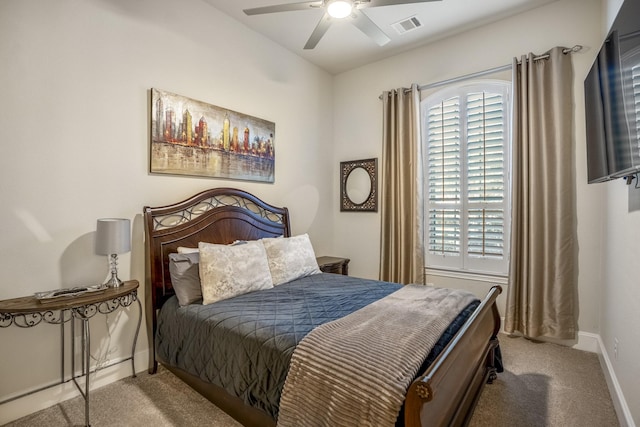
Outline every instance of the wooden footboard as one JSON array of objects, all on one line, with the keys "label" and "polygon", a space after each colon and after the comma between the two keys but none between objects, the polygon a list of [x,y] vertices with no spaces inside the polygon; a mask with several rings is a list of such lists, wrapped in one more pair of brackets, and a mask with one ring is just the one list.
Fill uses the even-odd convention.
[{"label": "wooden footboard", "polygon": [[500,319],[496,304],[497,297],[502,291],[501,287],[494,286],[476,310],[445,349],[423,375],[414,381],[409,388],[405,402],[405,427],[450,426],[467,426],[485,382],[495,379],[494,351],[498,344],[497,335],[500,328]]},{"label": "wooden footboard", "polygon": [[[500,326],[500,319],[496,304],[496,300],[502,289],[498,286],[494,286],[472,315],[427,371],[412,383],[407,393],[404,410],[404,421],[397,424],[412,427],[464,426],[468,424],[484,385],[495,377],[494,350],[498,344],[497,336]],[[172,372],[205,397],[247,427],[264,427],[275,426],[276,422],[261,410],[247,406],[241,399],[229,395],[224,389],[203,381],[177,368],[163,364]]]}]

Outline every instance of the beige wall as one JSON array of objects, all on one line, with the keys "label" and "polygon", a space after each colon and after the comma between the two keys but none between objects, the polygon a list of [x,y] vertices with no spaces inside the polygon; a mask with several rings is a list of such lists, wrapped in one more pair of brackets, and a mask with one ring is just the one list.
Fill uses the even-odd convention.
[{"label": "beige wall", "polygon": [[[597,332],[598,320],[599,277],[601,276],[600,235],[591,231],[601,228],[601,212],[602,188],[586,185],[586,156],[584,139],[583,80],[600,43],[600,3],[596,0],[562,0],[533,10],[399,55],[337,76],[335,80],[334,111],[334,168],[342,160],[381,156],[381,103],[377,97],[384,90],[408,85],[413,82],[426,84],[509,64],[512,58],[529,52],[542,53],[554,46],[572,46],[578,44],[585,46],[585,52],[574,55],[575,85],[575,164],[577,191],[578,229],[580,250],[579,261],[580,317],[579,322],[581,331]],[[350,273],[366,277],[377,277],[379,250],[379,214],[339,213],[335,208],[335,251],[351,258]],[[473,283],[459,283],[475,291]],[[335,192],[339,188],[336,177]],[[435,277],[433,283],[440,284]]]},{"label": "beige wall", "polygon": [[[627,187],[620,179],[612,182],[601,184],[605,192],[605,199],[603,204],[604,218],[602,257],[604,265],[600,298],[600,336],[605,350],[603,356],[607,365],[614,373],[610,381],[614,389],[613,394],[624,394],[627,406],[618,404],[617,409],[629,425],[640,425],[640,357],[640,309],[640,259],[640,211],[629,209],[630,204],[640,206],[640,189]],[[603,0],[602,40],[604,38],[622,4],[622,0]],[[614,351],[614,340],[618,341],[617,358]]]},{"label": "beige wall", "polygon": [[[426,84],[508,64],[512,58],[529,52],[542,53],[554,46],[584,45],[583,51],[573,56],[575,79],[574,85],[575,161],[573,166],[576,178],[579,258],[579,320],[580,336],[586,343],[584,347],[602,352],[605,359],[612,355],[614,336],[619,340],[618,359],[604,368],[613,375],[612,387],[623,401],[629,402],[629,408],[622,408],[623,419],[631,419],[631,412],[637,424],[640,413],[640,386],[636,379],[640,377],[640,364],[636,361],[640,350],[640,339],[636,325],[640,325],[640,287],[638,283],[638,263],[640,223],[637,212],[627,213],[627,189],[622,182],[586,185],[586,155],[583,81],[603,40],[604,29],[611,23],[603,18],[616,12],[622,0],[610,0],[601,4],[600,0],[561,0],[514,17],[424,46],[385,60],[336,76],[334,95],[334,167],[336,171],[339,161],[381,156],[381,102],[377,99],[382,91],[415,83]],[[335,253],[351,258],[350,273],[357,276],[378,278],[380,214],[341,213],[337,206],[338,174],[334,172]],[[478,293],[486,292],[487,283],[446,277],[428,276],[428,281],[437,285],[465,288]]]},{"label": "beige wall", "polygon": [[[104,281],[107,273],[106,258],[93,255],[93,235],[97,218],[115,216],[133,220],[133,252],[120,257],[120,277],[144,280],[143,232],[140,217],[144,205],[156,206],[178,201],[209,187],[232,186],[250,191],[273,204],[287,206],[291,212],[293,233],[309,232],[317,252],[331,253],[331,207],[327,202],[333,195],[329,176],[332,172],[332,76],[235,22],[200,0],[147,0],[135,1],[103,0],[28,0],[0,2],[0,145],[0,199],[0,300],[55,288]],[[153,175],[148,174],[149,90],[152,86],[276,122],[276,184]],[[40,325],[27,331],[15,327],[1,329],[0,400],[59,378],[59,327]],[[116,359],[129,352],[136,310],[94,318],[92,322],[92,352],[94,357]],[[0,406],[0,424],[54,403],[76,393],[70,385],[57,389]],[[137,369],[145,369],[146,336],[142,334],[138,342]],[[97,385],[114,379],[103,371],[95,377]],[[126,363],[115,375],[131,373]]]}]

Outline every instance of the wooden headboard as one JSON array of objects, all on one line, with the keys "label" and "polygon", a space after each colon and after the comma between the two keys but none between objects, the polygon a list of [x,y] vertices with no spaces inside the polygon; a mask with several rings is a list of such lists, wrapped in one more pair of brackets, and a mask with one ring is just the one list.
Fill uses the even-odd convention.
[{"label": "wooden headboard", "polygon": [[169,254],[177,252],[179,246],[197,248],[199,242],[226,244],[239,240],[255,240],[266,237],[291,236],[288,209],[275,207],[244,191],[230,188],[216,188],[204,191],[180,202],[160,207],[144,207],[144,212],[146,247],[146,288],[145,297],[150,356],[153,364],[149,371],[156,369],[155,350],[156,311],[174,294],[169,271]]}]

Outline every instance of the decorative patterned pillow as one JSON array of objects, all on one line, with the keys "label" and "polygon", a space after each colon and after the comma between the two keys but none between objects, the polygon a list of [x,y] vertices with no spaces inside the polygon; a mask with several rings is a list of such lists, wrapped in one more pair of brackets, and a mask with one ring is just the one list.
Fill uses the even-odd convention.
[{"label": "decorative patterned pillow", "polygon": [[236,245],[222,245],[199,242],[200,260],[199,269],[202,288],[203,304],[208,304],[260,289],[272,288],[273,284],[266,255],[265,248],[261,241],[249,241],[244,244]]},{"label": "decorative patterned pillow", "polygon": [[287,238],[268,238],[262,239],[267,255],[269,267],[274,286],[288,282],[298,278],[320,273],[313,248],[308,235],[305,234]]},{"label": "decorative patterned pillow", "polygon": [[169,267],[172,285],[178,299],[180,306],[185,306],[202,299],[201,283],[199,273],[199,252],[193,253],[172,253],[168,255],[169,261]]}]

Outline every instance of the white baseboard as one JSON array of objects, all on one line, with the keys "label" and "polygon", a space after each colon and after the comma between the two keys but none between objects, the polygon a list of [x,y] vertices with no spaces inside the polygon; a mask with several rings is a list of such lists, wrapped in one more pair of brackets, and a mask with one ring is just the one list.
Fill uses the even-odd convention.
[{"label": "white baseboard", "polygon": [[[5,403],[0,406],[0,426],[30,414],[52,406],[80,395],[78,390],[72,380],[64,383]],[[101,387],[130,376],[132,372],[131,361],[129,360],[100,370],[90,376],[90,390],[94,390]],[[147,370],[149,353],[147,350],[135,353],[135,369],[137,373]],[[84,383],[84,379],[80,378],[78,382],[82,387]]]},{"label": "white baseboard", "polygon": [[600,337],[596,334],[585,332],[578,332],[578,341],[575,345],[571,346],[576,349],[590,352],[595,353],[600,353],[600,347],[599,343]]},{"label": "white baseboard", "polygon": [[[598,335],[586,332],[578,332],[578,340],[559,340],[547,338],[541,338],[538,340],[568,346],[577,349],[594,353],[599,353],[599,341],[600,337]],[[500,332],[507,334],[504,329],[505,322],[505,318],[501,316],[501,325]]]},{"label": "white baseboard", "polygon": [[599,358],[609,390],[621,427],[635,427],[636,425],[621,388],[616,376],[612,363],[600,336],[596,334],[599,349],[598,354]]}]

